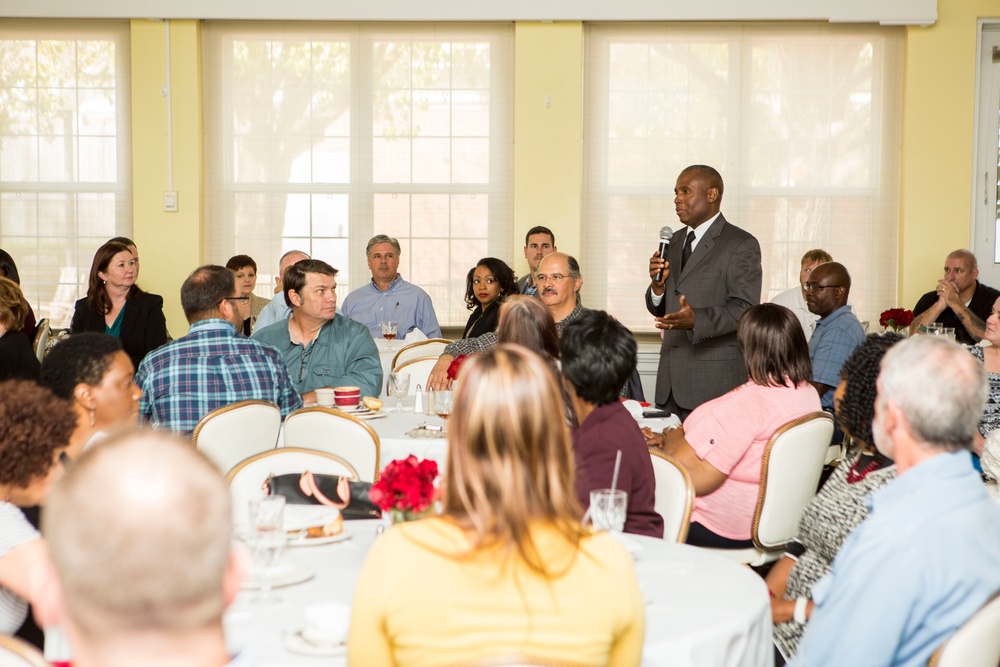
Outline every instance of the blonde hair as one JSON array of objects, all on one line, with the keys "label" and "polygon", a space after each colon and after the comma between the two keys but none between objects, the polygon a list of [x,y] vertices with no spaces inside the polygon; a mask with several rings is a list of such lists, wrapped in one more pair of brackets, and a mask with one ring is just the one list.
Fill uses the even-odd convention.
[{"label": "blonde hair", "polygon": [[43,529],[63,590],[69,615],[84,636],[101,639],[141,631],[184,632],[221,623],[225,602],[222,583],[231,552],[231,508],[229,492],[220,473],[208,459],[176,436],[145,429],[113,438],[88,451],[55,488],[43,515]]},{"label": "blonde hair", "polygon": [[509,554],[516,552],[532,570],[549,577],[550,572],[531,537],[530,524],[540,520],[555,528],[575,549],[586,532],[578,520],[582,513],[574,491],[574,468],[570,436],[563,415],[558,381],[551,369],[539,356],[520,346],[503,343],[492,351],[472,357],[465,364],[456,392],[448,436],[448,459],[443,501],[445,514],[473,535],[472,550],[499,545]]}]

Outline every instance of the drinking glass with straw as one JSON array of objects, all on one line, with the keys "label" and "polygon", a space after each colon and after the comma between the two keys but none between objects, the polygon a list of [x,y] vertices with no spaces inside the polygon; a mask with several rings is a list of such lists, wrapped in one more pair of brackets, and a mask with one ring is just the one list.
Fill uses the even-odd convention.
[{"label": "drinking glass with straw", "polygon": [[610,489],[602,489],[592,490],[590,494],[591,501],[588,513],[595,529],[619,532],[623,531],[626,518],[627,498],[627,492],[616,489],[621,460],[621,451],[619,450],[616,456],[616,460]]}]

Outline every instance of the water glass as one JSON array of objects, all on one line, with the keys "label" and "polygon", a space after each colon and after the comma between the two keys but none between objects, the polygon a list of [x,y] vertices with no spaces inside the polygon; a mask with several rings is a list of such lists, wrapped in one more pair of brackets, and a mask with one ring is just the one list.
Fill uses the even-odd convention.
[{"label": "water glass", "polygon": [[936,322],[932,322],[925,325],[925,330],[927,335],[941,335],[944,328],[942,324]]},{"label": "water glass", "polygon": [[453,399],[453,392],[450,390],[442,390],[433,392],[433,410],[435,414],[445,420],[447,425],[447,419],[450,415],[452,409]]},{"label": "water glass", "polygon": [[410,374],[405,372],[390,372],[389,381],[388,393],[396,398],[396,405],[394,410],[402,410],[402,400],[408,393],[410,381]]},{"label": "water glass", "polygon": [[954,342],[956,339],[956,333],[954,327],[942,327],[939,334],[940,335]]},{"label": "water glass", "polygon": [[287,540],[287,534],[284,529],[284,518],[285,496],[267,496],[260,498],[252,498],[249,502],[250,531],[248,539],[255,575],[260,583],[260,593],[254,600],[259,603],[276,603],[279,599],[273,595],[271,588],[271,575],[278,565]]},{"label": "water glass", "polygon": [[618,532],[622,532],[626,521],[627,499],[627,493],[623,490],[600,489],[590,491],[590,501],[589,516],[594,528],[598,530],[606,530]]}]

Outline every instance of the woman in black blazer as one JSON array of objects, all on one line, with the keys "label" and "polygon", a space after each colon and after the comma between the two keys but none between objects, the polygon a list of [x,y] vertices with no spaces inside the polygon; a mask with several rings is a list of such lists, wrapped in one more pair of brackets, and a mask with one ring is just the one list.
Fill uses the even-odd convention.
[{"label": "woman in black blazer", "polygon": [[119,338],[125,351],[131,359],[136,370],[146,354],[167,342],[167,336],[162,296],[143,292],[135,283],[136,271],[133,255],[127,246],[111,241],[100,247],[95,255],[90,274],[87,296],[77,301],[71,325],[71,332],[92,331],[111,334]]},{"label": "woman in black blazer", "polygon": [[500,259],[488,257],[480,260],[468,273],[465,299],[468,309],[472,312],[464,331],[463,338],[474,338],[497,329],[500,306],[509,295],[518,293],[517,283],[512,269]]},{"label": "woman in black blazer", "polygon": [[31,342],[21,330],[28,310],[28,304],[17,284],[12,279],[0,277],[0,380],[21,379],[39,381],[40,365],[33,349]]}]

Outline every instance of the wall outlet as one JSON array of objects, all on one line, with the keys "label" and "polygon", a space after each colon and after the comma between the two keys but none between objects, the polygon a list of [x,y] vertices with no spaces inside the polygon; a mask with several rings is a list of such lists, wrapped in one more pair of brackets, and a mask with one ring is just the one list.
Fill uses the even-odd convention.
[{"label": "wall outlet", "polygon": [[178,193],[175,191],[165,191],[163,205],[165,212],[178,212]]}]

